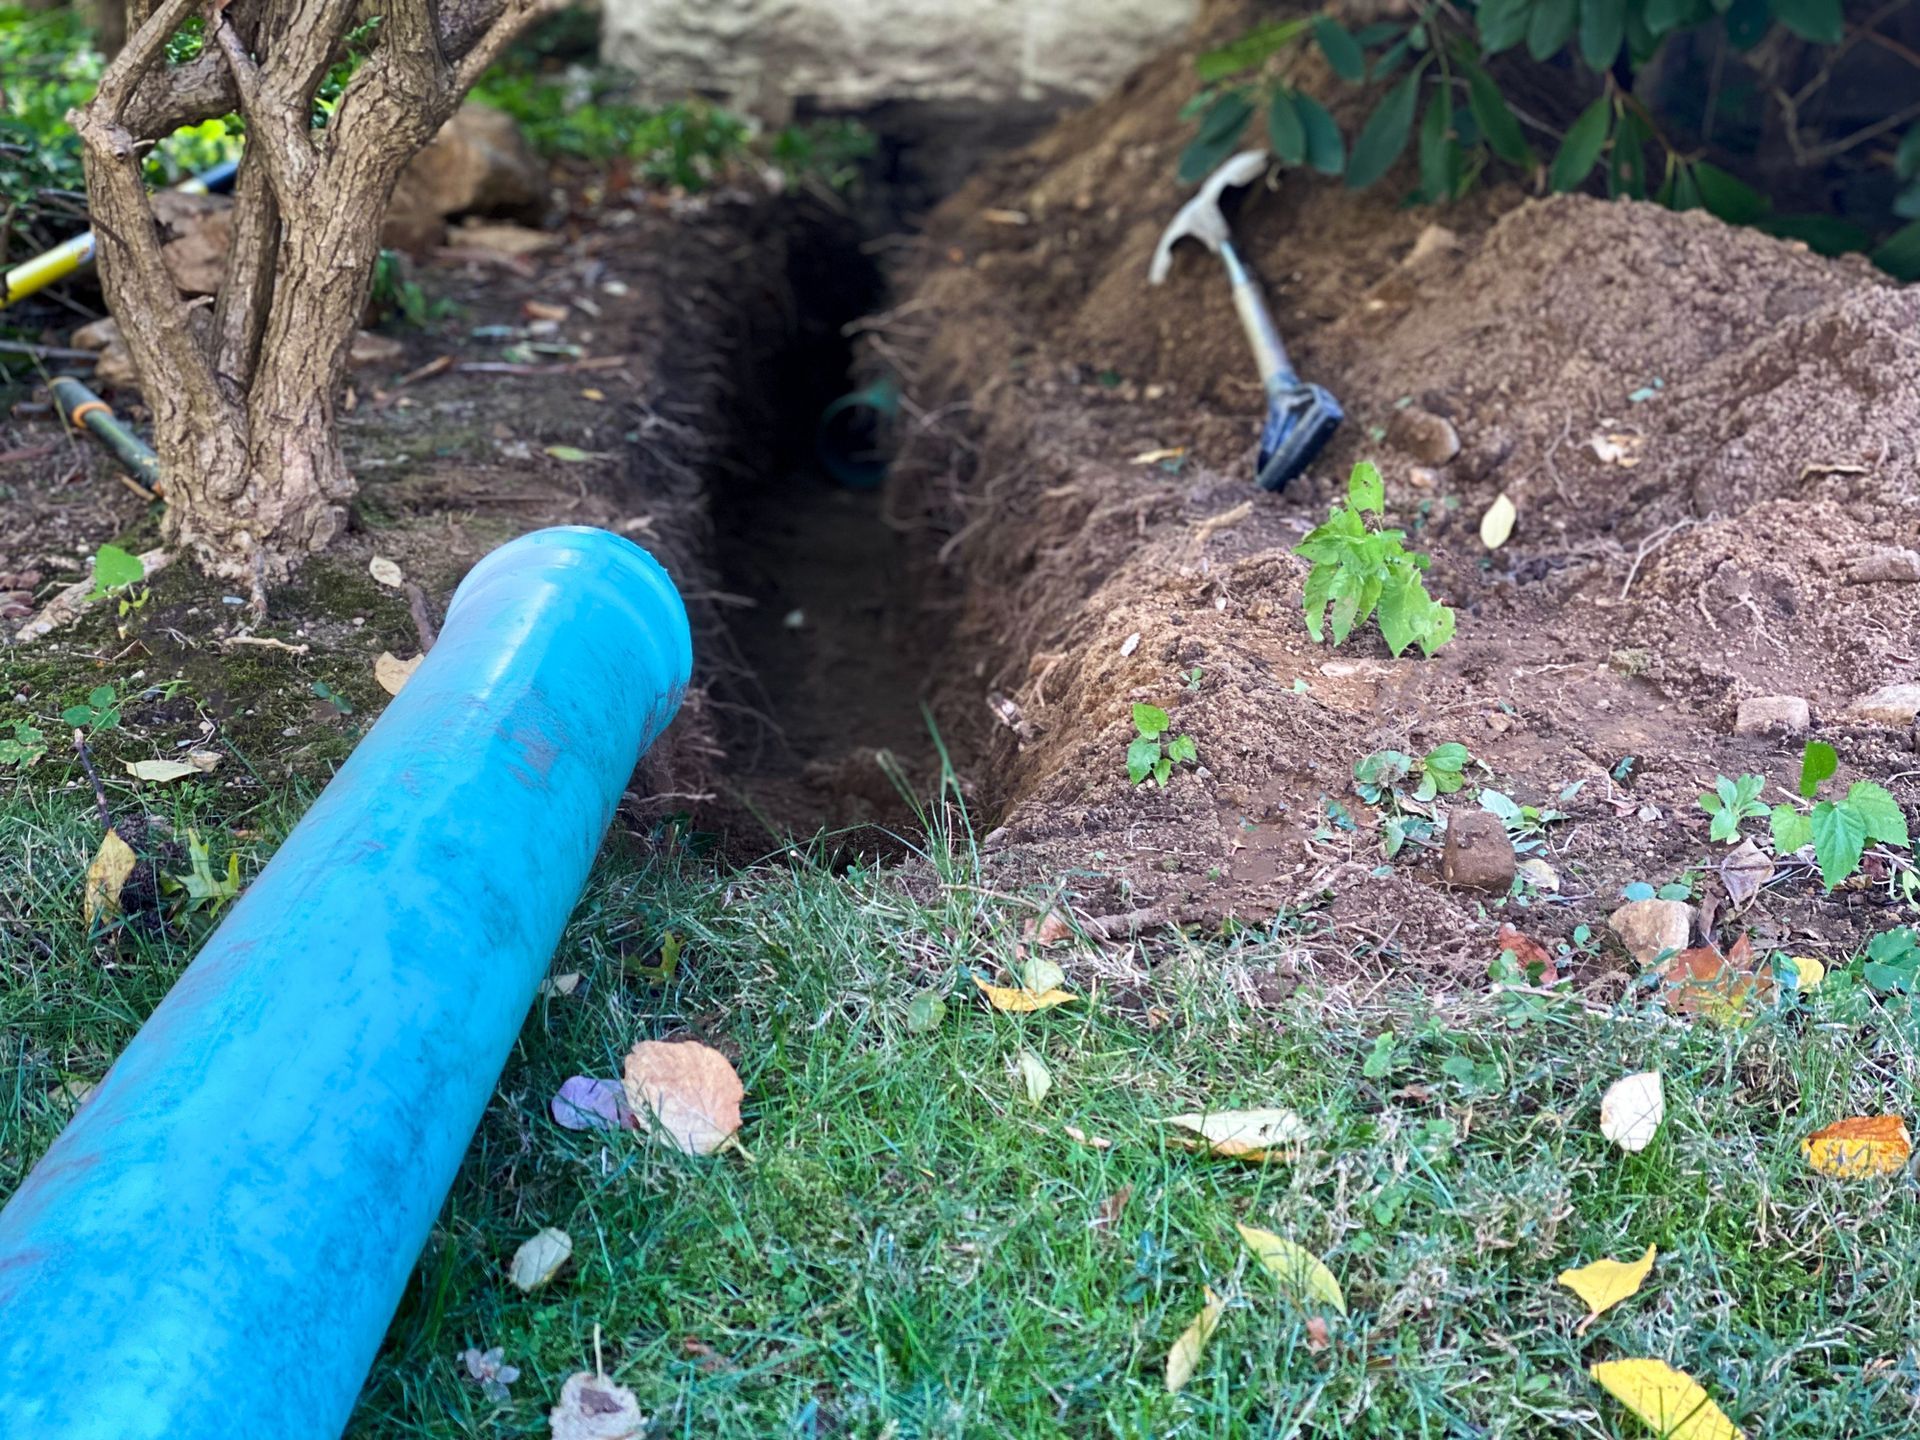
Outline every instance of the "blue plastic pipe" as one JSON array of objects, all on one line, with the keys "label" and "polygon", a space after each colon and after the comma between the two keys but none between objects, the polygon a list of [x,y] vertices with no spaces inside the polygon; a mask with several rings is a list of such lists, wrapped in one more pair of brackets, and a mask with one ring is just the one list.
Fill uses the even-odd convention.
[{"label": "blue plastic pipe", "polygon": [[636,761],[675,714],[690,672],[687,616],[671,580],[647,553],[607,532],[572,527],[528,534],[485,557],[458,588],[438,643],[0,1214],[0,1438],[26,1440],[337,1440],[525,1017]]}]

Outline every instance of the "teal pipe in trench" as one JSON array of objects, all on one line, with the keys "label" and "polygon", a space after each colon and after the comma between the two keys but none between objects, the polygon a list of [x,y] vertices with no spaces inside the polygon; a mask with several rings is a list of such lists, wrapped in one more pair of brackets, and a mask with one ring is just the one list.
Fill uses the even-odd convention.
[{"label": "teal pipe in trench", "polygon": [[525,535],[482,559],[456,591],[440,640],[0,1214],[0,1437],[40,1440],[334,1440],[340,1434],[520,1028],[637,760],[675,714],[690,672],[687,616],[672,582],[650,555],[609,532],[567,527]]}]

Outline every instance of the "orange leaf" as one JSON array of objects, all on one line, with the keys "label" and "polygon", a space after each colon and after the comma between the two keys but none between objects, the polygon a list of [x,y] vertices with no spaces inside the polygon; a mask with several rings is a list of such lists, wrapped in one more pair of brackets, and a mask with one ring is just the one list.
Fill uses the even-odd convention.
[{"label": "orange leaf", "polygon": [[1812,1169],[1842,1179],[1891,1174],[1906,1166],[1912,1154],[1912,1145],[1904,1120],[1897,1115],[1845,1118],[1802,1140],[1803,1150]]},{"label": "orange leaf", "polygon": [[1678,1014],[1699,1014],[1726,1022],[1747,1017],[1759,1005],[1771,1003],[1778,987],[1771,973],[1757,973],[1752,967],[1751,938],[1743,934],[1724,955],[1711,944],[1680,951],[1656,970],[1664,982],[1659,997],[1668,1009]]},{"label": "orange leaf", "polygon": [[1496,936],[1496,944],[1500,953],[1511,952],[1518,966],[1524,971],[1537,963],[1541,968],[1538,984],[1548,986],[1558,983],[1560,977],[1552,955],[1544,946],[1522,933],[1510,923],[1503,922]]}]

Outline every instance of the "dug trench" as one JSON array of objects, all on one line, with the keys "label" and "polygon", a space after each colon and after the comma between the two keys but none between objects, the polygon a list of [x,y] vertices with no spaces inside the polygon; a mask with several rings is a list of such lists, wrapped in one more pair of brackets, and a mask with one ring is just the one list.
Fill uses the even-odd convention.
[{"label": "dug trench", "polygon": [[[1870,854],[1862,878],[1829,896],[1804,861],[1779,856],[1761,891],[1733,903],[1697,797],[1721,775],[1763,774],[1770,802],[1791,792],[1803,735],[1734,733],[1742,701],[1795,696],[1854,777],[1920,800],[1908,694],[1862,699],[1920,679],[1920,299],[1867,269],[1698,215],[1499,187],[1438,213],[1294,175],[1245,196],[1234,222],[1304,372],[1342,397],[1350,419],[1312,471],[1277,496],[1249,484],[1261,399],[1217,268],[1184,251],[1163,288],[1144,283],[1153,243],[1185,195],[1173,178],[1192,49],[1152,61],[1113,97],[984,164],[926,217],[930,187],[879,189],[865,201],[739,191],[694,201],[578,196],[547,251],[516,261],[457,259],[424,277],[459,315],[404,334],[404,353],[359,377],[346,429],[361,492],[354,531],[254,625],[182,564],[165,571],[127,636],[104,615],[15,655],[16,685],[65,697],[133,664],[141,685],[104,757],[191,719],[237,752],[228,787],[324,776],[383,702],[373,658],[420,648],[404,596],[368,578],[373,557],[392,558],[437,607],[480,553],[539,523],[602,523],[656,550],[683,586],[701,659],[694,692],[622,807],[624,832],[645,845],[710,833],[735,862],[811,846],[836,863],[885,860],[924,880],[924,821],[978,848],[984,885],[1041,890],[1100,926],[1281,925],[1326,957],[1448,986],[1482,978],[1504,921],[1568,950],[1560,962],[1580,991],[1611,1001],[1635,978],[1603,924],[1631,886],[1685,886],[1719,942],[1838,959],[1893,920],[1902,857]],[[1291,552],[1363,458],[1385,472],[1388,520],[1433,557],[1427,583],[1458,615],[1458,637],[1431,659],[1389,655],[1376,631],[1316,646],[1300,613],[1306,564]],[[81,507],[64,453],[18,491],[23,521],[9,563],[83,553],[85,538],[152,544],[155,518],[95,470]],[[1394,858],[1382,853],[1383,812],[1354,793],[1357,761],[1453,742],[1472,753],[1468,782]],[[1527,873],[1487,890],[1447,884],[1437,824],[1474,809],[1481,788],[1511,798]],[[832,400],[880,381],[899,386],[882,480],[850,463],[871,437],[820,426]],[[1197,753],[1160,784],[1131,782],[1125,761],[1139,703],[1163,708]],[[1309,54],[1289,79],[1336,108],[1352,103]],[[1511,540],[1488,549],[1478,523],[1502,494],[1518,509]]]}]

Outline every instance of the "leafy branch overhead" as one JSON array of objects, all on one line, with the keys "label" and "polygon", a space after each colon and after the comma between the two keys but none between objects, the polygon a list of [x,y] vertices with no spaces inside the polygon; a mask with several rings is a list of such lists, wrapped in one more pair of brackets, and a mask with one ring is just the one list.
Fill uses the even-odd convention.
[{"label": "leafy branch overhead", "polygon": [[[1894,195],[1878,245],[1868,229],[1830,215],[1776,215],[1769,198],[1682,141],[1636,90],[1635,75],[1654,72],[1671,40],[1725,45],[1735,57],[1754,50],[1777,25],[1804,42],[1832,48],[1809,91],[1775,100],[1794,155],[1807,165],[1897,129],[1920,79],[1920,58],[1893,46],[1913,71],[1908,86],[1869,101],[1861,131],[1820,147],[1797,129],[1812,93],[1830,82],[1832,63],[1881,16],[1850,32],[1839,0],[1462,0],[1458,5],[1417,5],[1405,15],[1350,31],[1326,14],[1263,24],[1195,60],[1202,89],[1181,113],[1198,128],[1178,161],[1181,180],[1196,183],[1241,146],[1248,123],[1261,116],[1267,145],[1283,165],[1344,178],[1356,190],[1381,181],[1411,145],[1419,163],[1416,199],[1433,205],[1459,199],[1496,163],[1543,176],[1554,191],[1581,190],[1599,170],[1608,196],[1650,199],[1676,210],[1704,209],[1730,223],[1755,225],[1829,253],[1871,250],[1874,262],[1900,279],[1920,279],[1920,120],[1910,124],[1896,149],[1869,162],[1893,169]],[[1325,105],[1291,83],[1293,59],[1312,48],[1342,82],[1371,89],[1374,104],[1349,141]],[[1563,129],[1511,102],[1510,94],[1565,91],[1571,82],[1593,97]]]}]

